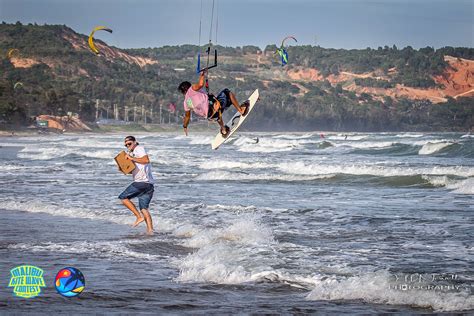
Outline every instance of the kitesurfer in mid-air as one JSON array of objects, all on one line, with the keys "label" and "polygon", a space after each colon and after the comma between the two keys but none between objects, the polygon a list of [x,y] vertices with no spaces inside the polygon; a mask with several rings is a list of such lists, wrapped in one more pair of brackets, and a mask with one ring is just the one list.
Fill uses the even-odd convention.
[{"label": "kitesurfer in mid-air", "polygon": [[187,81],[182,82],[178,87],[178,90],[185,96],[184,105],[185,115],[183,119],[183,126],[185,134],[188,135],[188,131],[187,128],[189,124],[191,116],[191,110],[198,115],[206,118],[210,120],[217,120],[220,126],[220,130],[223,137],[226,137],[229,132],[229,128],[225,126],[222,117],[222,113],[232,104],[243,117],[247,114],[249,107],[249,100],[240,105],[234,94],[229,89],[225,88],[216,96],[209,94],[209,96],[203,88],[205,84],[205,71],[202,70],[198,83],[192,84]]},{"label": "kitesurfer in mid-air", "polygon": [[[133,181],[119,196],[125,206],[136,216],[136,220],[132,226],[134,227],[138,226],[141,222],[145,221],[147,228],[147,234],[153,234],[153,225],[151,216],[148,210],[150,202],[153,196],[154,190],[154,181],[151,170],[150,160],[144,147],[137,142],[134,136],[127,136],[125,139],[125,146],[129,150],[126,159],[133,161],[135,165],[132,175],[133,175]],[[131,199],[138,198],[139,204],[139,211],[131,200]]]}]

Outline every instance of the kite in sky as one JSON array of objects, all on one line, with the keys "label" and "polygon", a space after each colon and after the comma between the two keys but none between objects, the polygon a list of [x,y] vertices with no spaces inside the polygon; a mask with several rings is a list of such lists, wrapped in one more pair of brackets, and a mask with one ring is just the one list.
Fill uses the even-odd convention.
[{"label": "kite in sky", "polygon": [[111,33],[113,32],[112,30],[104,26],[98,26],[94,28],[89,37],[88,42],[90,48],[95,54],[99,55],[100,53],[100,52],[96,47],[94,41],[94,37],[93,37],[95,32],[101,30]]}]

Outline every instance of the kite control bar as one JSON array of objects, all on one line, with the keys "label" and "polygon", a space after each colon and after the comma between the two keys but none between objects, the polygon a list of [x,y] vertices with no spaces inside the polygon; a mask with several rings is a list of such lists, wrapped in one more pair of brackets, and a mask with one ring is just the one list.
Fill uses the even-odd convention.
[{"label": "kite control bar", "polygon": [[206,67],[202,69],[199,68],[200,66],[200,56],[198,56],[198,71],[197,72],[199,73],[212,68],[217,67],[217,50],[214,50],[214,64],[210,66],[209,65],[209,58],[210,52],[210,48],[209,46],[207,50],[206,50],[208,57],[208,63],[207,67]]}]

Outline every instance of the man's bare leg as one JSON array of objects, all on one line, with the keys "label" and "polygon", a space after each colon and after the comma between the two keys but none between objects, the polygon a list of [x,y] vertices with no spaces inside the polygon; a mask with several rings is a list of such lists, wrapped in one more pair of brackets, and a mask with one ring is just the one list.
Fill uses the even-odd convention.
[{"label": "man's bare leg", "polygon": [[151,216],[148,210],[146,209],[142,209],[141,212],[143,215],[145,222],[147,226],[147,233],[148,235],[152,235],[154,231],[153,228],[153,224]]},{"label": "man's bare leg", "polygon": [[142,222],[144,221],[144,217],[142,215],[136,208],[132,201],[128,199],[123,199],[122,202],[136,217],[136,221],[132,224],[132,227],[136,227],[137,226]]},{"label": "man's bare leg", "polygon": [[221,132],[226,132],[225,124],[224,123],[222,117],[222,113],[218,112],[220,108],[220,104],[218,100],[214,105],[214,113],[218,113],[218,117],[217,121],[220,126],[221,134],[225,135]]},{"label": "man's bare leg", "polygon": [[245,107],[240,106],[240,105],[234,94],[231,92],[229,92],[229,95],[232,103],[239,113],[244,114],[245,110]]}]

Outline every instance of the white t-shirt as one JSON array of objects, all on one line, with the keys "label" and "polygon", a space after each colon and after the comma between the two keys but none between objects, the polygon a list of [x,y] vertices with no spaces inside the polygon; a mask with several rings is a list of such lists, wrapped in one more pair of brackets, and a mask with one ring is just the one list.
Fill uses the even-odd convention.
[{"label": "white t-shirt", "polygon": [[[134,163],[136,167],[133,171],[132,173],[134,182],[145,182],[153,184],[155,182],[154,181],[151,170],[151,163],[143,164],[135,162]],[[134,149],[130,155],[131,156],[135,158],[141,158],[147,155],[147,153],[144,147],[140,145],[137,145]]]}]

